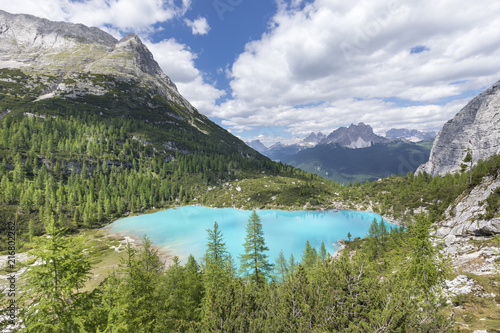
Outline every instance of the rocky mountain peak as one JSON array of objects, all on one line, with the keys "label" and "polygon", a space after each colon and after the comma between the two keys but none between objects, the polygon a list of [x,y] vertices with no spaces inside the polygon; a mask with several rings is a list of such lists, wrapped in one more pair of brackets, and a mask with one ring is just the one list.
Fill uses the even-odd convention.
[{"label": "rocky mountain peak", "polygon": [[434,142],[429,161],[425,164],[419,167],[418,172],[426,172],[435,175],[442,175],[459,171],[468,151],[472,152],[473,162],[475,165],[478,160],[483,160],[500,152],[500,80],[494,85],[472,100],[451,120],[447,122],[439,133]]},{"label": "rocky mountain peak", "polygon": [[361,122],[358,125],[352,124],[348,127],[341,127],[334,131],[319,143],[320,145],[333,144],[337,144],[344,147],[353,149],[362,148],[366,148],[371,146],[375,144],[384,143],[390,142],[391,140],[385,138],[377,135],[374,133],[372,127]]},{"label": "rocky mountain peak", "polygon": [[[0,68],[20,68],[46,77],[42,80],[49,88],[43,87],[44,94],[39,98],[47,98],[55,96],[76,97],[85,94],[93,94],[102,95],[114,87],[114,82],[103,83],[102,76],[129,82],[138,82],[153,95],[157,94],[184,107],[189,111],[194,112],[194,108],[181,96],[176,87],[169,77],[165,75],[151,53],[136,34],[130,34],[119,41],[109,34],[96,28],[87,27],[83,25],[64,22],[54,22],[29,15],[17,14],[11,14],[0,10]],[[100,75],[100,83],[96,84],[89,83],[88,75]],[[83,82],[82,76],[88,76]]]},{"label": "rocky mountain peak", "polygon": [[0,35],[2,42],[2,49],[9,48],[13,42],[25,48],[24,52],[33,52],[40,49],[50,49],[66,47],[68,43],[73,45],[85,43],[86,44],[98,44],[104,46],[113,47],[117,41],[113,36],[95,27],[88,27],[82,24],[76,24],[64,22],[53,22],[46,19],[24,14],[11,14],[4,11],[0,10]]},{"label": "rocky mountain peak", "polygon": [[312,132],[305,138],[300,142],[306,145],[315,145],[322,141],[327,136],[320,132],[316,133]]},{"label": "rocky mountain peak", "polygon": [[254,140],[246,143],[248,144],[247,145],[259,152],[261,153],[265,152],[268,148],[259,140]]}]

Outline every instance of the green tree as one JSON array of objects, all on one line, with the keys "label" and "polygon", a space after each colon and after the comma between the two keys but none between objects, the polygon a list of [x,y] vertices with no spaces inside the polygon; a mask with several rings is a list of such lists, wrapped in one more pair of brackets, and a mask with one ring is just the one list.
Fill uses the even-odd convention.
[{"label": "green tree", "polygon": [[429,302],[431,295],[431,289],[439,283],[443,281],[447,273],[447,262],[439,252],[439,248],[433,245],[429,232],[432,222],[428,214],[423,213],[415,215],[415,222],[410,228],[410,257],[407,264],[405,264],[406,268],[405,272],[408,279],[411,279],[419,290],[423,291],[426,301]]},{"label": "green tree", "polygon": [[261,284],[265,283],[267,278],[269,278],[273,265],[268,262],[268,257],[264,252],[269,250],[265,243],[264,235],[260,218],[254,210],[249,218],[246,228],[246,235],[245,242],[243,245],[245,249],[245,254],[240,255],[241,267],[241,271],[248,280]]},{"label": "green tree", "polygon": [[[467,152],[466,156],[463,161],[465,163],[470,163],[469,170],[470,175],[469,184],[473,183],[472,182],[472,172],[473,162],[472,151],[470,148],[466,150]],[[465,168],[462,165],[462,172],[463,172]]]},{"label": "green tree", "polygon": [[164,314],[168,312],[169,298],[168,293],[164,287],[165,283],[163,279],[164,265],[159,256],[158,250],[152,243],[148,237],[144,236],[138,249],[127,242],[126,248],[127,256],[122,262],[119,269],[111,274],[103,288],[105,309],[108,314],[105,331],[111,330],[115,332],[148,332],[165,331],[165,326],[173,319],[166,320]]},{"label": "green tree", "polygon": [[184,268],[185,297],[184,307],[185,315],[185,320],[190,321],[198,321],[200,317],[199,310],[203,295],[203,284],[202,275],[200,271],[200,268],[195,259],[192,255],[190,255]]},{"label": "green tree", "polygon": [[31,253],[40,264],[32,267],[27,273],[20,314],[23,323],[29,331],[44,332],[76,332],[79,326],[78,319],[81,314],[78,307],[85,297],[85,293],[79,291],[84,285],[89,276],[91,266],[89,258],[82,251],[82,240],[78,241],[74,238],[64,238],[64,229],[56,229],[53,216],[52,216],[47,226],[48,237],[38,238],[36,250]]},{"label": "green tree", "polygon": [[329,255],[326,249],[326,247],[324,242],[323,240],[320,246],[319,254],[318,255],[318,260],[319,258],[321,262],[325,262]]},{"label": "green tree", "polygon": [[223,238],[223,235],[218,226],[217,222],[214,222],[214,226],[213,229],[207,229],[208,236],[207,249],[203,261],[204,270],[203,279],[204,290],[205,292],[202,302],[201,310],[202,314],[202,321],[206,322],[213,320],[216,311],[219,296],[232,279],[233,275],[233,270],[231,266],[232,259],[229,253],[227,252]]},{"label": "green tree", "polygon": [[309,240],[307,240],[302,255],[302,264],[303,264],[306,271],[312,268],[316,263],[318,256],[316,249],[311,246]]},{"label": "green tree", "polygon": [[283,283],[287,278],[289,274],[288,264],[282,250],[281,250],[278,257],[275,261],[276,263],[274,267],[275,269],[275,275],[278,282]]}]

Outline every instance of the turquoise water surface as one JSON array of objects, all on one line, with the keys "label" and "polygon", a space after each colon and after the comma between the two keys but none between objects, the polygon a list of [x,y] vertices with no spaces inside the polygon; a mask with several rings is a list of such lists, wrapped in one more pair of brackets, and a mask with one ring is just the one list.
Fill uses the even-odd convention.
[{"label": "turquoise water surface", "polygon": [[[238,256],[245,252],[242,245],[245,241],[247,221],[252,211],[246,211],[229,208],[211,208],[199,206],[187,206],[167,210],[145,215],[136,216],[120,219],[108,226],[111,232],[116,232],[140,238],[145,234],[150,238],[152,242],[171,255],[177,255],[183,262],[192,253],[197,261],[202,258],[206,250],[207,238],[207,229],[213,229],[214,221],[218,223],[228,250],[232,255],[235,262],[239,263]],[[297,211],[261,210],[256,212],[261,218],[265,240],[269,250],[268,255],[273,263],[282,249],[287,259],[292,253],[296,261],[300,260],[307,239],[318,250],[323,240],[330,254],[335,253],[337,239],[346,239],[349,231],[353,238],[366,236],[370,225],[375,217],[378,221],[382,218],[377,214],[353,211]],[[384,221],[388,229],[393,225]]]}]

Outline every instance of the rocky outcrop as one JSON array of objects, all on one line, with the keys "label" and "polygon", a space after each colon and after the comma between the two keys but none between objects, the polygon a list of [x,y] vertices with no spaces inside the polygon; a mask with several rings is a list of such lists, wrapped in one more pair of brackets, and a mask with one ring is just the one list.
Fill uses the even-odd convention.
[{"label": "rocky outcrop", "polygon": [[486,214],[486,200],[490,195],[494,191],[500,186],[500,177],[496,179],[492,177],[486,177],[481,184],[477,186],[468,193],[458,198],[454,206],[451,206],[446,213],[447,218],[437,224],[438,228],[436,234],[439,237],[448,237],[453,236],[457,237],[474,236],[490,236],[494,234],[500,234],[500,218],[484,219],[481,217]]},{"label": "rocky outcrop", "polygon": [[486,200],[490,195],[494,191],[500,186],[500,177],[495,178],[490,176],[483,179],[482,183],[460,197],[456,200],[455,204],[449,207],[445,214],[445,219],[436,224],[436,229],[434,233],[435,241],[444,245],[443,253],[449,255],[454,271],[466,272],[478,275],[483,275],[494,274],[497,272],[496,261],[499,256],[500,248],[492,240],[493,236],[500,234],[500,218],[484,219],[483,217],[486,213]]},{"label": "rocky outcrop", "polygon": [[488,298],[493,298],[497,295],[485,293],[484,288],[478,282],[471,278],[465,275],[458,275],[455,279],[451,280],[446,280],[444,288],[447,298],[459,295],[466,295],[471,293],[477,297]]},{"label": "rocky outcrop", "polygon": [[500,80],[491,87],[468,103],[454,118],[446,123],[435,140],[428,162],[419,167],[418,172],[426,172],[433,175],[442,175],[459,171],[468,151],[472,151],[473,165],[479,160],[483,160],[495,154],[500,153]]}]

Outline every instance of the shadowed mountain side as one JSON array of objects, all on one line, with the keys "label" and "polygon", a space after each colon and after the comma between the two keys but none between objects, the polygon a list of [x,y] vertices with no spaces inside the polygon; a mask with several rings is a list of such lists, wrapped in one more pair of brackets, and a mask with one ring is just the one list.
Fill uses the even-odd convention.
[{"label": "shadowed mountain side", "polygon": [[357,181],[360,182],[373,181],[394,174],[406,174],[410,171],[415,172],[419,165],[428,161],[430,151],[425,147],[411,143],[401,142],[396,143],[384,144],[377,144],[367,148],[353,149],[346,148],[339,145],[319,145],[313,148],[303,150],[293,155],[284,158],[284,162],[307,171],[316,173],[322,176],[341,182],[345,183]]}]

